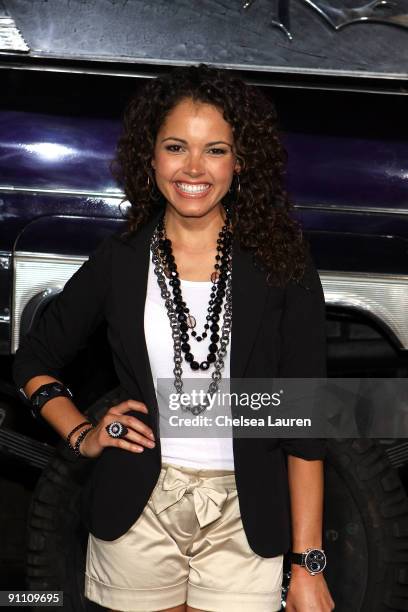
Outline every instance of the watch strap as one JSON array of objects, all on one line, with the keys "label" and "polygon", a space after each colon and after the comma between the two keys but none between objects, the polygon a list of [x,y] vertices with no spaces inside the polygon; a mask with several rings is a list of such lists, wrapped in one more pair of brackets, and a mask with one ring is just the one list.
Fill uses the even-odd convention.
[{"label": "watch strap", "polygon": [[301,553],[289,552],[288,555],[289,560],[292,564],[293,563],[301,565],[304,565],[305,561],[304,562],[305,557],[305,553]]}]

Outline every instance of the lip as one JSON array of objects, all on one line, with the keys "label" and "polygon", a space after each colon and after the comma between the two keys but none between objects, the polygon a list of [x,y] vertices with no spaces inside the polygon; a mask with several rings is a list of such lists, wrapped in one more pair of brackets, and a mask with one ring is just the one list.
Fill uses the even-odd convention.
[{"label": "lip", "polygon": [[[176,182],[173,182],[173,185],[177,193],[182,197],[189,199],[199,199],[207,196],[208,194],[212,189],[212,184],[209,184],[209,188],[206,191],[189,194],[179,189]],[[186,181],[178,181],[191,185],[207,184],[202,182],[198,183],[194,183]]]}]

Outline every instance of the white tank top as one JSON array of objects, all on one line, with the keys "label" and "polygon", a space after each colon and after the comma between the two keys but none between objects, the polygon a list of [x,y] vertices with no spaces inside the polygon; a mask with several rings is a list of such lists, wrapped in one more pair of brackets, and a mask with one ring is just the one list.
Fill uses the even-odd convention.
[{"label": "white tank top", "polygon": [[[174,379],[174,351],[170,323],[154,270],[151,252],[144,316],[144,327],[147,347],[152,375],[159,407],[160,417],[160,430],[169,431],[169,415],[175,414],[194,418],[190,413],[160,409],[164,405],[158,394],[157,379],[170,379],[171,392],[176,393],[173,383]],[[196,437],[196,432],[194,436],[164,437],[160,436],[163,462],[203,469],[223,469],[234,470],[232,437]],[[197,322],[195,330],[200,335],[204,330],[212,282],[189,281],[180,279],[183,298]],[[214,367],[211,363],[209,369],[193,371],[183,357],[182,364],[182,379],[207,379],[207,383],[199,385],[207,391]],[[193,338],[189,341],[195,360],[200,363],[205,360],[208,353],[210,330],[208,336],[199,343]],[[222,371],[222,380],[227,381],[230,376],[230,343],[229,341]],[[219,323],[221,329],[223,318],[223,307]],[[172,289],[169,285],[166,277],[167,286],[172,294]],[[168,395],[166,394],[166,408],[168,405]],[[202,415],[211,414],[207,410]],[[229,381],[225,387],[229,390]]]}]

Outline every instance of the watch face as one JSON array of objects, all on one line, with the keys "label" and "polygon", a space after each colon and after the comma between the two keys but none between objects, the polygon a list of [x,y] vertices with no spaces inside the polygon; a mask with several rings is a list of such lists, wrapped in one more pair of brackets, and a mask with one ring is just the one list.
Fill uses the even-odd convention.
[{"label": "watch face", "polygon": [[322,572],[326,565],[326,557],[324,552],[318,549],[313,549],[308,552],[305,559],[305,566],[310,572],[317,573]]}]

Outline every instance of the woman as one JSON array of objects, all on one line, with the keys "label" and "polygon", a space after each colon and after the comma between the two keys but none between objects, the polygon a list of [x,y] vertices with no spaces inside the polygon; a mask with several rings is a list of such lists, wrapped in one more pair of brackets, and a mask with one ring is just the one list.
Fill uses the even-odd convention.
[{"label": "woman", "polygon": [[[320,282],[299,228],[289,215],[289,203],[283,184],[285,153],[279,139],[275,106],[256,89],[221,70],[202,65],[177,69],[163,77],[149,81],[129,103],[113,169],[130,203],[127,233],[110,236],[68,282],[32,332],[25,337],[17,353],[14,368],[15,380],[36,409],[66,440],[76,453],[97,460],[83,495],[83,514],[90,531],[86,572],[86,597],[113,610],[180,612],[189,611],[279,611],[283,555],[290,548],[295,555],[314,548],[317,561],[314,573],[294,556],[286,608],[288,612],[331,611],[334,605],[323,576],[322,517],[324,440],[226,438],[161,435],[169,431],[170,415],[157,380],[168,379],[180,398],[185,378],[210,378],[213,393],[225,379],[324,376],[324,301]],[[108,324],[108,336],[124,397],[94,427],[81,415],[60,376],[60,368],[69,362],[97,324],[105,318]],[[185,414],[204,415],[209,405],[202,401],[185,406]]]}]

